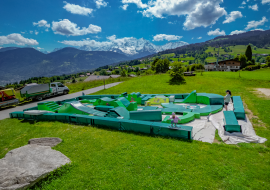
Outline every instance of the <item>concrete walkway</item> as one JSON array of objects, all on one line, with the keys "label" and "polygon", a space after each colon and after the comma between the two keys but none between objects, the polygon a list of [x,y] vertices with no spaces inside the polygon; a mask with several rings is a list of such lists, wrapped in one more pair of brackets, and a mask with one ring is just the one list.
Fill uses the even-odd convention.
[{"label": "concrete walkway", "polygon": [[[94,93],[96,92],[104,89],[104,86],[100,86],[98,87],[97,87],[86,90],[70,94],[64,95],[62,95],[46,99],[45,101],[49,100],[52,101],[57,101],[61,100],[74,98],[82,95],[82,92],[84,92],[86,94],[84,95]],[[10,112],[21,111],[24,109],[25,109],[37,106],[38,101],[35,101],[35,102],[22,105],[18,105],[17,107],[11,108],[7,108],[0,111],[0,120],[2,120],[8,118],[9,118],[9,114]],[[113,83],[105,85],[105,87],[106,89],[117,85],[121,83],[122,82],[115,82],[117,83]]]}]

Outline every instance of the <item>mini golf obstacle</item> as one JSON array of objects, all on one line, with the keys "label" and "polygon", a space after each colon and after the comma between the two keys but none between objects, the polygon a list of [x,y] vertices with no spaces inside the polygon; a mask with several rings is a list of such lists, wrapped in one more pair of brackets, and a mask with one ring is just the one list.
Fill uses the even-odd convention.
[{"label": "mini golf obstacle", "polygon": [[[59,101],[47,101],[39,103],[36,107],[31,108],[18,112],[14,112],[10,113],[10,118],[15,118],[28,120],[47,121],[57,121],[89,125],[104,126],[113,129],[124,131],[129,131],[145,133],[153,135],[157,135],[174,137],[188,139],[192,139],[192,126],[181,125],[190,122],[203,116],[207,116],[210,114],[215,114],[223,109],[224,97],[216,94],[202,93],[197,93],[195,89],[193,92],[181,94],[142,94],[138,92],[129,94],[127,92],[117,95],[113,94],[103,95],[85,95],[70,99]],[[240,131],[242,126],[238,125],[237,119],[245,119],[245,114],[243,104],[240,97],[235,96],[232,98],[235,105],[234,111],[224,112],[224,129],[229,132]],[[176,128],[170,128],[171,121],[170,116],[173,112],[177,114],[180,119]],[[162,115],[167,115],[163,119]]]}]

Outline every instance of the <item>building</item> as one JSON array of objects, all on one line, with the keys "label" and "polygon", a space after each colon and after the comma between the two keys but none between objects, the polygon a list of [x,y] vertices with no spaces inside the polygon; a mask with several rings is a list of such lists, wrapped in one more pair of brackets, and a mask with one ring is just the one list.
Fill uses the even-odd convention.
[{"label": "building", "polygon": [[217,66],[216,63],[210,63],[207,65],[205,65],[205,70],[208,71],[231,71],[235,72],[239,70],[241,65],[240,61],[236,61],[232,59],[229,60],[219,61]]},{"label": "building", "polygon": [[90,73],[86,73],[87,77],[88,76],[92,75]]},{"label": "building", "polygon": [[107,76],[95,75],[91,75],[83,81],[85,81],[85,82],[89,81],[98,80],[105,80],[111,78],[117,78],[121,76],[119,75],[113,75]]},{"label": "building", "polygon": [[110,75],[110,78],[118,78],[122,75]]},{"label": "building", "polygon": [[85,77],[85,75],[80,75],[80,77]]}]

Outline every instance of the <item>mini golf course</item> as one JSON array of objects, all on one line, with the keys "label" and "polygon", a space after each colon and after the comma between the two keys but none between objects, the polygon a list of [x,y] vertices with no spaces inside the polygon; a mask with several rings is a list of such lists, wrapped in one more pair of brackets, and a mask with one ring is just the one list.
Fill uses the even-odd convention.
[{"label": "mini golf course", "polygon": [[[31,108],[18,112],[14,112],[10,113],[10,118],[15,118],[28,120],[47,121],[58,121],[72,123],[102,126],[118,130],[145,133],[152,135],[157,135],[188,139],[192,140],[192,135],[193,127],[186,124],[192,121],[208,115],[217,113],[223,110],[224,97],[216,94],[202,93],[197,93],[195,89],[193,92],[181,94],[140,94],[140,92],[128,94],[126,92],[118,95],[85,95],[70,99],[59,101],[48,101],[37,103],[36,107]],[[241,132],[241,127],[236,120],[245,120],[245,113],[241,97],[235,95],[232,99],[234,104],[234,111],[224,111],[224,130],[228,132]],[[170,127],[171,121],[169,116],[175,113],[179,119],[176,129]]]}]

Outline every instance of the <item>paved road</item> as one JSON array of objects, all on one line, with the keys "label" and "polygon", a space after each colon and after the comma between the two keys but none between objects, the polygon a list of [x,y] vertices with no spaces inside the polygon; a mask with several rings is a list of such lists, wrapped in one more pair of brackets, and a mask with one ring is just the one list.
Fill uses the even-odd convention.
[{"label": "paved road", "polygon": [[[61,100],[74,98],[82,95],[82,92],[86,93],[84,94],[89,94],[94,93],[103,89],[104,89],[104,86],[101,86],[97,87],[82,91],[70,94],[59,96],[54,97],[46,99],[46,101],[48,100],[52,101],[56,101]],[[37,102],[34,102],[32,103],[21,105],[16,106],[18,107],[4,109],[0,111],[0,120],[2,120],[6,118],[9,118],[9,114],[10,112],[21,111],[24,109],[25,109],[37,106]],[[109,88],[117,85],[121,83],[122,82],[115,82],[117,83],[113,83],[105,85],[105,88]]]}]

